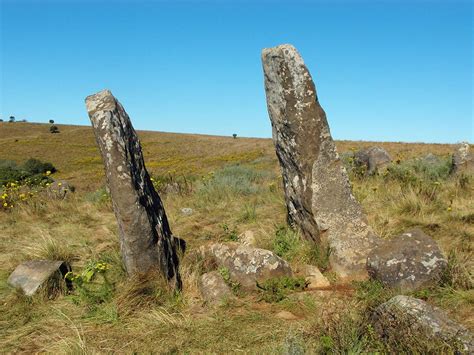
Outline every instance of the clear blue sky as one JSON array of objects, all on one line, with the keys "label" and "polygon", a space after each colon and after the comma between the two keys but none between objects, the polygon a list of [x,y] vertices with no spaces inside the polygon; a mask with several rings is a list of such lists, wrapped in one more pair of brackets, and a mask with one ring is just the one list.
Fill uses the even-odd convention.
[{"label": "clear blue sky", "polygon": [[84,105],[85,96],[108,87],[124,105],[137,129],[229,135],[271,137],[271,128],[266,109],[260,54],[262,48],[289,42],[298,48],[315,80],[321,104],[326,111],[334,139],[441,142],[474,141],[473,124],[473,11],[471,1],[394,1],[102,1],[1,0],[1,76],[0,115],[4,118],[14,114],[19,119],[41,122],[53,119],[58,123],[90,125]]}]

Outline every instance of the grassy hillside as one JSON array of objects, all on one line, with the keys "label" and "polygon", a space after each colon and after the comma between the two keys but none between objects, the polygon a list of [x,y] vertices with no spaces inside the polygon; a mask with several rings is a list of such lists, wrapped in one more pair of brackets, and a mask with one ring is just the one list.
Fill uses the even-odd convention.
[{"label": "grassy hillside", "polygon": [[[121,266],[116,224],[109,198],[105,191],[103,166],[90,127],[59,125],[60,134],[50,134],[48,125],[24,123],[0,123],[0,158],[22,162],[31,157],[50,162],[58,169],[53,178],[67,180],[77,188],[73,196],[63,201],[51,200],[41,193],[0,212],[0,348],[7,352],[152,352],[234,352],[271,353],[306,349],[310,352],[389,351],[370,330],[366,317],[370,310],[391,296],[389,291],[372,282],[341,285],[329,268],[324,272],[333,283],[330,290],[288,294],[281,302],[267,302],[264,294],[244,294],[215,308],[204,305],[199,295],[197,284],[201,269],[193,257],[193,250],[212,241],[233,240],[246,229],[254,232],[259,246],[276,251],[290,262],[295,269],[303,263],[325,264],[323,258],[316,256],[311,246],[297,242],[297,236],[286,227],[285,208],[278,164],[270,139],[237,138],[139,131],[146,164],[160,191],[174,233],[188,241],[188,252],[181,265],[185,291],[179,295],[172,295],[161,286],[141,280],[128,281]],[[432,153],[439,156],[444,163],[454,148],[450,145],[389,143],[376,143],[384,148],[398,161],[390,174],[368,177],[351,174],[354,193],[363,206],[375,231],[382,237],[392,237],[411,227],[419,227],[438,241],[445,254],[449,256],[450,268],[439,285],[417,292],[416,296],[445,309],[452,317],[472,330],[474,326],[474,294],[472,286],[474,219],[474,192],[472,178],[448,177],[442,165],[426,170],[410,159]],[[29,299],[8,287],[6,280],[17,264],[25,260],[38,257],[68,259],[77,273],[98,262],[107,263],[106,280],[98,276],[89,294],[77,291],[48,301],[39,295]],[[339,153],[376,144],[375,143],[337,141]],[[438,344],[413,344],[407,339],[408,348],[402,344],[393,350],[439,350]],[[278,314],[285,309],[296,315],[294,320],[282,319]],[[190,216],[180,212],[185,206],[194,209]]]}]

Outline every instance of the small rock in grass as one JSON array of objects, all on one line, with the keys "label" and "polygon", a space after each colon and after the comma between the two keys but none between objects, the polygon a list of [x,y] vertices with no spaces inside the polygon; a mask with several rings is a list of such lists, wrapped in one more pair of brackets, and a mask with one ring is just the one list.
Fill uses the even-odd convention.
[{"label": "small rock in grass", "polygon": [[412,337],[419,340],[424,339],[428,342],[440,341],[455,347],[457,351],[454,353],[460,353],[460,351],[470,354],[474,352],[474,341],[472,335],[467,329],[453,321],[440,309],[432,306],[422,300],[407,296],[402,295],[398,295],[378,307],[371,316],[371,320],[374,326],[375,331],[386,341],[390,343],[396,343],[403,342]]},{"label": "small rock in grass", "polygon": [[308,285],[307,287],[309,290],[322,288],[329,287],[330,283],[327,279],[320,271],[316,266],[310,265],[304,265],[302,269],[303,274]]},{"label": "small rock in grass", "polygon": [[199,281],[199,289],[204,300],[211,304],[215,304],[227,299],[234,297],[229,286],[227,285],[218,271],[211,271],[213,272],[206,273],[202,275]]},{"label": "small rock in grass", "polygon": [[193,213],[193,209],[191,208],[182,208],[181,211],[182,214],[187,215],[191,215]]},{"label": "small rock in grass", "polygon": [[71,270],[70,266],[64,261],[40,260],[30,260],[32,261],[27,261],[17,266],[8,279],[8,283],[15,288],[21,288],[26,296],[31,296],[37,292],[48,280],[54,277],[58,277],[58,279],[63,280],[66,273]]}]

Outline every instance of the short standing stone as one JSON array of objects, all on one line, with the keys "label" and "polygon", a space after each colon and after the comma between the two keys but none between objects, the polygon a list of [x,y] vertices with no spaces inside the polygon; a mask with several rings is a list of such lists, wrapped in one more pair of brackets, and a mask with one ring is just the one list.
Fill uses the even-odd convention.
[{"label": "short standing stone", "polygon": [[242,245],[238,243],[217,243],[201,247],[200,251],[203,257],[213,260],[217,266],[227,268],[232,280],[239,283],[243,288],[252,290],[257,288],[256,284],[272,278],[288,276],[292,276],[292,271],[288,263],[272,252],[268,250]]},{"label": "short standing stone", "polygon": [[37,292],[50,278],[57,277],[63,280],[65,275],[70,269],[69,265],[63,261],[39,260],[30,260],[32,261],[27,261],[17,266],[8,279],[8,283],[12,286],[17,288],[21,288],[27,296],[31,296]]},{"label": "short standing stone", "polygon": [[366,279],[367,275],[365,264],[367,256],[377,239],[370,227],[360,205],[353,195],[350,183],[331,136],[325,113],[319,103],[315,86],[310,74],[297,50],[292,45],[283,45],[263,50],[262,57],[268,110],[273,130],[273,139],[282,171],[288,217],[289,222],[299,228],[306,239],[327,243],[331,249],[330,261],[333,270],[343,279]]},{"label": "short standing stone", "polygon": [[470,147],[469,143],[465,142],[459,144],[453,156],[453,164],[452,169],[454,173],[463,173],[474,174],[474,155]]},{"label": "short standing stone", "polygon": [[73,192],[74,189],[72,187],[67,181],[63,180],[57,180],[50,184],[48,188],[47,193],[50,198],[55,199],[62,199],[66,198],[69,193]]},{"label": "short standing stone", "polygon": [[369,148],[363,149],[355,153],[354,160],[355,165],[359,167],[365,167],[367,175],[372,175],[379,171],[388,165],[392,160],[390,156],[387,151],[380,147],[374,146]]},{"label": "short standing stone", "polygon": [[114,212],[118,223],[121,251],[125,267],[129,275],[147,273],[157,269],[177,288],[181,288],[181,282],[178,270],[177,239],[173,237],[161,199],[155,189],[146,169],[139,139],[126,112],[110,91],[105,90],[86,98],[86,105],[100,151],[104,162],[107,184],[110,190]]},{"label": "short standing stone", "polygon": [[472,335],[467,329],[451,320],[448,317],[442,310],[432,306],[421,300],[407,296],[400,295],[394,297],[387,302],[382,304],[376,309],[371,317],[374,328],[381,337],[387,341],[397,343],[406,341],[406,337],[426,337],[428,341],[441,341],[446,343],[459,345],[461,351],[470,354],[474,352],[474,341]]},{"label": "short standing stone", "polygon": [[420,229],[415,229],[399,236],[383,242],[369,254],[367,262],[368,271],[370,276],[388,286],[405,290],[414,290],[437,282],[446,266],[447,262],[436,243],[433,239],[425,234]]},{"label": "short standing stone", "polygon": [[232,292],[229,286],[227,285],[218,271],[211,271],[213,272],[206,273],[202,275],[199,281],[199,289],[205,301],[211,304],[215,304],[220,302],[224,300],[232,298],[233,296]]}]

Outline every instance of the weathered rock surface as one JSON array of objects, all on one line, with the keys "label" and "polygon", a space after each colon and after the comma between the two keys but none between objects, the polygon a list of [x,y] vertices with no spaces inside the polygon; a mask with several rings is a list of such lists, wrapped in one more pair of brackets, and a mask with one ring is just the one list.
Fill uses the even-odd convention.
[{"label": "weathered rock surface", "polygon": [[279,257],[271,251],[244,245],[237,243],[216,243],[210,245],[201,247],[200,252],[204,258],[211,259],[220,267],[224,267],[228,269],[232,280],[240,283],[241,287],[252,290],[257,289],[256,284],[271,278],[287,276],[292,276],[292,271],[288,263]]},{"label": "weathered rock surface", "polygon": [[26,296],[32,296],[50,279],[56,276],[58,280],[63,280],[66,273],[70,270],[70,266],[63,261],[39,260],[30,260],[32,261],[27,261],[17,266],[8,279],[8,283],[15,288],[21,288]]},{"label": "weathered rock surface", "polygon": [[162,202],[151,181],[145,166],[140,143],[129,117],[122,106],[108,89],[86,98],[86,104],[89,115],[102,156],[104,162],[107,182],[111,194],[113,206],[119,228],[119,233],[122,256],[128,274],[138,274],[150,272],[154,269],[160,270],[163,275],[178,288],[182,287],[178,271],[177,243],[171,232],[165,211]]},{"label": "weathered rock surface", "polygon": [[238,236],[238,239],[241,244],[248,246],[255,246],[256,244],[256,240],[255,236],[253,232],[249,230],[247,230]]},{"label": "weathered rock surface", "polygon": [[213,272],[206,273],[202,275],[199,281],[199,289],[205,301],[211,304],[215,304],[227,299],[234,297],[229,286],[227,285],[218,271],[211,271]]},{"label": "weathered rock surface", "polygon": [[448,317],[443,311],[438,308],[432,306],[421,300],[407,296],[400,295],[394,297],[377,308],[372,316],[372,321],[374,325],[374,329],[384,338],[403,342],[405,336],[412,336],[416,337],[425,336],[430,340],[441,340],[450,344],[459,344],[462,351],[470,354],[474,352],[474,341],[472,335],[467,329],[451,320]]},{"label": "weathered rock surface", "polygon": [[350,183],[331,136],[325,113],[319,103],[315,87],[310,74],[297,50],[292,45],[283,45],[263,50],[262,57],[268,110],[272,125],[274,143],[282,171],[289,222],[299,228],[306,239],[328,243],[331,249],[331,267],[344,279],[362,279],[367,278],[365,263],[368,254],[376,242],[376,238],[368,224],[361,207],[352,194]]},{"label": "weathered rock surface", "polygon": [[355,165],[359,167],[365,167],[367,175],[372,175],[387,166],[392,160],[390,156],[387,151],[380,147],[374,146],[364,149],[360,150],[355,153],[354,160]]},{"label": "weathered rock surface", "polygon": [[307,288],[307,289],[311,290],[329,287],[330,283],[326,277],[322,274],[318,268],[318,267],[311,265],[304,265],[301,271],[304,276],[307,283],[308,283]]},{"label": "weathered rock surface", "polygon": [[72,193],[74,189],[71,186],[67,181],[63,180],[56,180],[48,187],[47,194],[49,198],[61,200],[66,198],[68,194]]},{"label": "weathered rock surface", "polygon": [[446,266],[447,262],[434,240],[419,229],[415,229],[399,236],[383,242],[370,253],[367,260],[367,267],[370,276],[388,286],[405,290],[415,290],[421,287],[437,282]]},{"label": "weathered rock surface", "polygon": [[453,162],[452,171],[455,173],[463,173],[474,174],[474,154],[470,148],[469,143],[465,142],[461,142],[458,146],[453,156]]}]

